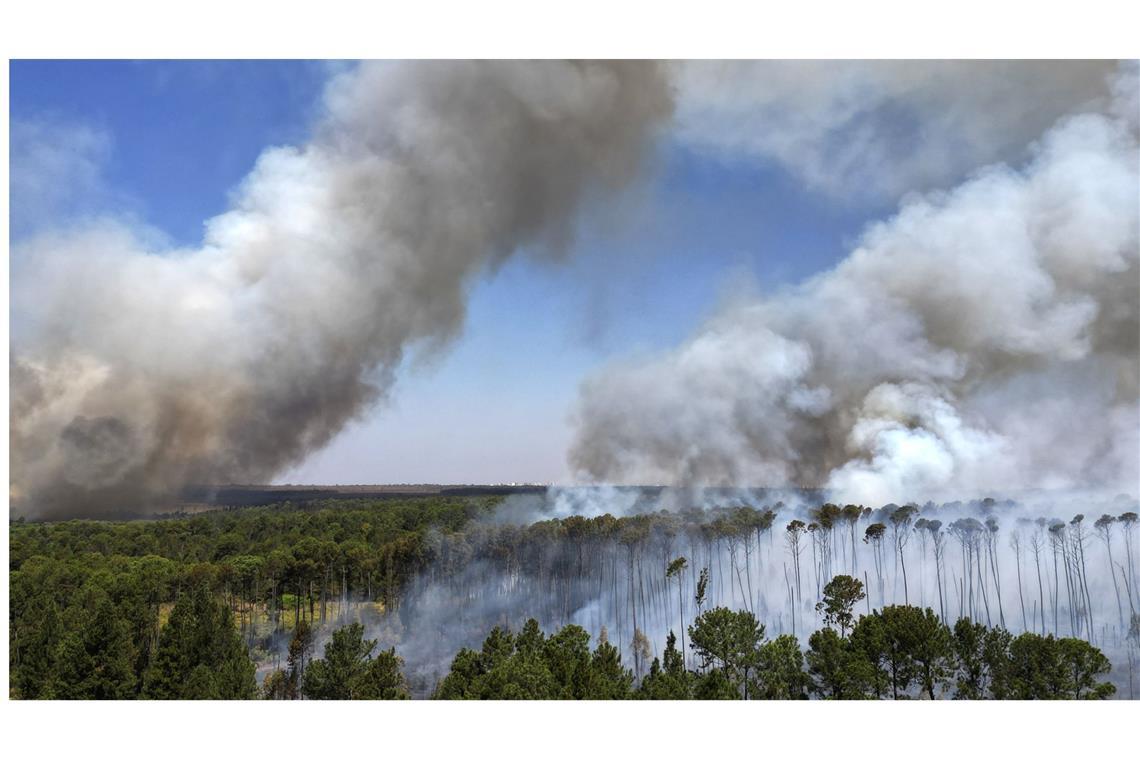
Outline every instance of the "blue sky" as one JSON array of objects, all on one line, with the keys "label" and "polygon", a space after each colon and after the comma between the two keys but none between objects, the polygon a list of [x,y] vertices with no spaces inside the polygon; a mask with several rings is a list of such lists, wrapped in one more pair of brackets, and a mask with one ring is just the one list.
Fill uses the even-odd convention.
[{"label": "blue sky", "polygon": [[[522,256],[472,284],[465,332],[441,354],[408,362],[389,402],[345,430],[331,446],[279,478],[281,482],[490,482],[567,480],[564,453],[571,434],[567,424],[581,378],[607,361],[666,348],[683,339],[734,287],[769,289],[800,280],[837,262],[865,223],[885,210],[872,204],[857,206],[807,191],[783,170],[756,161],[708,156],[663,139],[644,186],[625,200],[605,223],[583,218],[575,247],[565,262],[542,262]],[[120,213],[152,227],[176,246],[199,243],[203,221],[225,210],[229,194],[266,146],[302,142],[318,110],[321,88],[333,67],[316,62],[11,62],[11,122],[81,129],[97,136],[95,179],[66,188],[36,220],[19,208],[13,183],[13,242],[77,213]],[[20,145],[12,140],[12,164],[18,164]]]}]

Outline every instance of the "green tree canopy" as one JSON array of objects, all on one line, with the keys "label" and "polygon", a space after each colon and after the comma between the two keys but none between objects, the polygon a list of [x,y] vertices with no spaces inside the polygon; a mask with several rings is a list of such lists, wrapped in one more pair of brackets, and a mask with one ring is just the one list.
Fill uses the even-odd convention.
[{"label": "green tree canopy", "polygon": [[764,639],[765,629],[748,610],[734,611],[721,606],[702,613],[689,628],[690,646],[700,658],[702,667],[714,667],[720,670],[728,682],[747,693],[749,674],[758,664],[760,646]]},{"label": "green tree canopy", "polygon": [[378,641],[363,639],[363,625],[354,623],[334,631],[331,640],[324,646],[323,659],[313,660],[306,669],[302,684],[302,694],[309,699],[408,699],[408,689],[401,670],[402,662],[393,649],[383,650],[376,656],[372,656]]},{"label": "green tree canopy", "polygon": [[822,612],[825,626],[839,625],[840,635],[845,638],[847,629],[853,625],[853,607],[866,596],[862,582],[857,579],[847,575],[837,575],[825,585],[823,592],[823,600],[816,604],[816,612]]},{"label": "green tree canopy", "polygon": [[205,584],[200,584],[182,596],[172,610],[169,622],[162,630],[154,663],[148,672],[144,692],[147,697],[159,699],[249,699],[257,696],[253,664],[239,633],[234,626],[230,609],[212,594]]},{"label": "green tree canopy", "polygon": [[810,678],[804,670],[804,657],[796,637],[785,634],[763,644],[759,651],[759,659],[756,671],[757,675],[751,692],[755,698],[762,699],[798,700],[807,698],[810,685]]}]

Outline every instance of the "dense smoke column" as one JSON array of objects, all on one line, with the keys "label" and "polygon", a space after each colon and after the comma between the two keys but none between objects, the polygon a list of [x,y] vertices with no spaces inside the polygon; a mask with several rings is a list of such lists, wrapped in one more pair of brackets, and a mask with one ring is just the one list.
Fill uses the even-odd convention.
[{"label": "dense smoke column", "polygon": [[383,397],[406,350],[433,350],[462,328],[466,284],[519,251],[557,257],[571,240],[576,215],[602,193],[618,191],[634,177],[656,126],[671,113],[670,89],[657,64],[641,62],[425,63],[366,63],[333,79],[325,92],[324,114],[308,144],[267,149],[235,195],[231,210],[207,222],[203,244],[195,250],[154,250],[123,224],[108,220],[37,237],[15,252],[23,262],[13,286],[13,322],[21,325],[11,358],[11,494],[17,509],[40,517],[119,509],[143,509],[187,483],[262,482],[329,441],[346,423]]},{"label": "dense smoke column", "polygon": [[[1064,117],[1031,146],[1025,166],[986,166],[955,189],[906,198],[894,218],[869,226],[856,249],[833,269],[773,295],[731,303],[680,346],[657,356],[617,363],[587,379],[581,388],[571,465],[590,481],[741,486],[824,486],[842,501],[943,500],[1037,488],[1093,488],[1135,494],[1140,486],[1140,237],[1137,67],[1126,64],[1116,77],[1113,105]],[[986,572],[987,544],[982,533],[967,552],[976,565],[966,589]],[[1063,548],[1073,596],[1084,593],[1066,540]],[[1001,618],[999,599],[978,598]]]}]

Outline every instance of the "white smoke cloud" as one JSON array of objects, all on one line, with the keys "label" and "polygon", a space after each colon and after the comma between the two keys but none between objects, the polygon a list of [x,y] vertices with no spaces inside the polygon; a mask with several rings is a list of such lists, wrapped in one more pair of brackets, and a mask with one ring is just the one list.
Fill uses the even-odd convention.
[{"label": "white smoke cloud", "polygon": [[[861,247],[833,271],[774,298],[733,306],[669,356],[619,366],[586,382],[573,462],[593,478],[690,483],[888,484],[917,489],[987,482],[996,471],[1061,485],[1136,480],[1136,67],[1108,82],[1109,63],[772,63],[675,65],[679,138],[697,147],[776,160],[816,188],[894,194],[939,183],[981,161],[1026,155],[1026,141],[1067,110],[1089,112],[1060,122],[1033,150],[1025,170],[991,166],[952,192],[908,197],[896,217],[865,232]],[[520,250],[556,255],[565,249],[581,208],[633,180],[650,134],[671,112],[671,91],[663,68],[651,63],[371,63],[342,72],[331,82],[313,139],[303,146],[269,148],[234,196],[231,210],[207,223],[204,243],[193,250],[168,250],[134,225],[110,219],[38,236],[14,250],[11,379],[11,493],[20,509],[41,515],[139,505],[189,482],[261,481],[296,463],[384,397],[406,352],[441,346],[463,326],[466,284]],[[1072,414],[1093,422],[1072,433]],[[904,462],[890,451],[925,452]]]},{"label": "white smoke cloud", "polygon": [[188,483],[246,482],[266,479],[322,444],[386,393],[396,366],[410,348],[438,346],[456,334],[463,322],[467,282],[520,250],[559,255],[570,240],[577,213],[598,193],[620,189],[633,178],[655,127],[671,110],[664,73],[653,63],[483,63],[364,64],[335,78],[327,89],[325,114],[308,145],[267,149],[234,197],[231,210],[207,223],[204,244],[195,250],[154,250],[122,223],[103,219],[78,231],[45,234],[27,242],[18,253],[26,265],[13,280],[13,315],[26,329],[11,358],[11,493],[20,509],[42,515],[138,506]]},{"label": "white smoke cloud", "polygon": [[1100,107],[1109,99],[1112,61],[724,61],[683,63],[677,66],[679,136],[685,143],[714,154],[751,157],[778,163],[814,189],[847,199],[883,200],[957,181],[965,172],[984,163],[1022,158],[1026,144],[1061,116],[1079,107]]},{"label": "white smoke cloud", "polygon": [[[1109,112],[1065,117],[1029,148],[1031,159],[1022,170],[999,164],[981,169],[953,191],[909,196],[894,217],[866,229],[857,248],[835,268],[781,294],[730,305],[679,347],[665,354],[613,366],[584,382],[578,413],[579,430],[570,462],[590,479],[739,485],[825,485],[847,500],[871,503],[1042,487],[1111,487],[1135,493],[1138,485],[1140,298],[1138,292],[1138,153],[1135,121]],[[1124,67],[1114,89],[1125,95],[1137,89],[1136,67]]]}]

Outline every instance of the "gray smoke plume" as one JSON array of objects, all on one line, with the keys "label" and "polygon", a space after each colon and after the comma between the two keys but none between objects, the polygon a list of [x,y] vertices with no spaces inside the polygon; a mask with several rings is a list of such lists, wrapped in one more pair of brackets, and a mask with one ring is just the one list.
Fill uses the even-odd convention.
[{"label": "gray smoke plume", "polygon": [[788,170],[811,189],[850,201],[881,201],[959,181],[967,171],[985,163],[1023,159],[1026,146],[1065,114],[1080,108],[1103,107],[1111,98],[1112,61],[704,61],[679,64],[674,71],[679,90],[677,121],[680,140],[706,153],[772,162]]},{"label": "gray smoke plume", "polygon": [[907,197],[894,217],[865,229],[857,248],[833,269],[780,293],[731,303],[680,346],[661,355],[615,364],[583,383],[571,465],[598,481],[771,486],[826,486],[844,501],[872,504],[904,499],[949,499],[1038,488],[1109,488],[1136,494],[1140,467],[1140,280],[1138,238],[1137,68],[1126,64],[1112,85],[1117,97],[1104,109],[1065,116],[1028,149],[1032,158],[1020,169],[998,164],[978,170],[955,190]]},{"label": "gray smoke plume", "polygon": [[203,244],[195,250],[153,250],[125,225],[109,220],[38,237],[19,247],[12,285],[13,319],[20,327],[11,358],[11,496],[17,509],[40,517],[87,511],[143,507],[186,484],[262,481],[299,460],[384,396],[406,351],[440,346],[462,327],[467,283],[520,250],[555,257],[567,246],[577,214],[601,192],[619,189],[633,178],[655,126],[671,113],[671,96],[664,72],[652,62],[364,64],[335,78],[326,89],[324,115],[306,146],[268,148],[234,196],[231,210],[207,222]]}]

